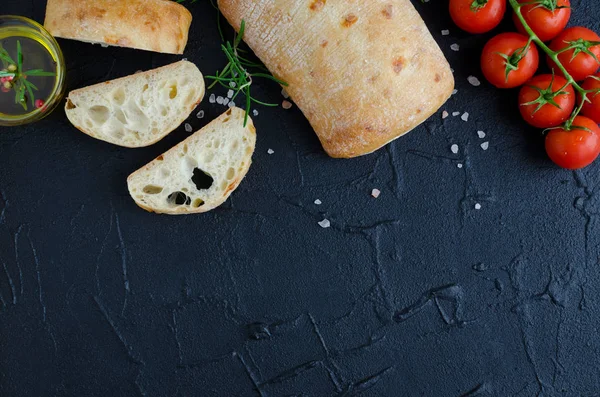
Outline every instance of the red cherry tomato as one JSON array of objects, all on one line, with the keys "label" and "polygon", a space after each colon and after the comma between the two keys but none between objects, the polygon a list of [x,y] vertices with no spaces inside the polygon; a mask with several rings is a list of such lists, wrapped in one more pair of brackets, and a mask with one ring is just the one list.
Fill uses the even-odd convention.
[{"label": "red cherry tomato", "polygon": [[451,17],[457,26],[470,33],[476,34],[488,32],[497,26],[501,22],[506,10],[506,0],[450,0],[449,7]]},{"label": "red cherry tomato", "polygon": [[[582,114],[600,124],[600,91],[597,93],[590,93],[586,96],[590,101],[585,103],[582,110]],[[600,85],[600,81],[595,79],[589,76],[581,86],[586,90],[600,90]],[[600,73],[595,75],[595,77],[600,79]]]},{"label": "red cherry tomato", "polygon": [[[512,88],[520,86],[533,77],[539,65],[539,55],[535,44],[531,43],[526,52],[525,49],[528,43],[528,37],[517,33],[503,33],[493,37],[485,46],[481,58],[481,63],[483,74],[490,83],[499,88]],[[507,67],[509,71],[508,76],[506,75]]]},{"label": "red cherry tomato", "polygon": [[567,131],[562,128],[552,130],[547,134],[545,142],[546,152],[553,162],[562,167],[568,169],[578,169],[583,168],[589,165],[597,158],[600,153],[600,129],[595,121],[583,116],[577,116],[574,121],[572,130]]},{"label": "red cherry tomato", "polygon": [[[597,72],[600,65],[600,45],[589,46],[589,51],[594,54],[597,59],[578,49],[571,49],[559,54],[558,58],[569,74],[577,81],[583,80],[588,76]],[[551,42],[550,47],[555,52],[568,47],[570,42],[576,42],[583,49],[586,43],[593,42],[599,42],[600,38],[597,34],[589,29],[582,27],[573,27],[566,29]],[[548,58],[549,66],[555,70],[555,74],[561,72],[554,62]],[[573,56],[576,51],[575,58]]]},{"label": "red cherry tomato", "polygon": [[[545,1],[541,0],[539,4],[527,4],[521,8],[521,12],[524,18],[527,23],[542,41],[549,41],[555,37],[566,27],[571,15],[570,0],[556,0],[556,8],[552,11],[542,5]],[[513,13],[513,19],[518,31],[523,34],[527,34],[525,29],[516,14],[517,13]],[[530,0],[519,0],[519,3],[530,3]]]},{"label": "red cherry tomato", "polygon": [[561,124],[568,119],[574,108],[576,98],[573,87],[567,83],[566,79],[560,76],[553,76],[549,74],[534,77],[522,87],[519,96],[519,109],[524,120],[532,126],[543,129],[555,127]]}]

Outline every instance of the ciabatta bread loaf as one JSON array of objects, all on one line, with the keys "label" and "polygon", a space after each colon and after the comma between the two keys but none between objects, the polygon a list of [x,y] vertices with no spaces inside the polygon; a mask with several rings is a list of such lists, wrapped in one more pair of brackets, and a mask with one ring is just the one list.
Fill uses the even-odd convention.
[{"label": "ciabatta bread loaf", "polygon": [[163,53],[182,54],[187,43],[189,30],[192,19],[190,12],[183,6],[174,1],[166,0],[48,0],[47,5],[44,26],[53,36],[106,45],[135,48]]},{"label": "ciabatta bread loaf", "polygon": [[369,153],[413,129],[437,111],[452,93],[454,82],[449,65],[421,18],[409,0],[219,0],[218,4],[222,13],[237,30],[245,19],[245,41],[275,76],[289,84],[286,90],[311,123],[326,151],[333,157],[354,157]]},{"label": "ciabatta bread loaf", "polygon": [[141,208],[151,212],[169,214],[186,214],[206,212],[221,205],[239,185],[249,169],[256,142],[256,131],[250,118],[244,128],[244,111],[234,107],[188,138],[144,167],[130,175],[127,181],[130,195]]},{"label": "ciabatta bread loaf", "polygon": [[144,147],[155,143],[180,126],[201,101],[205,92],[205,86],[202,74],[194,64],[187,61],[181,61],[164,67],[76,90],[69,93],[65,109],[67,117],[75,127],[94,138],[125,147]]}]

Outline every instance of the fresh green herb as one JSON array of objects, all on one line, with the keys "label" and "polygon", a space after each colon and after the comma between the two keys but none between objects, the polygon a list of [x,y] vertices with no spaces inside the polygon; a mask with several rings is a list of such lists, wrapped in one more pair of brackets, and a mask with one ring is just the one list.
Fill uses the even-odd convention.
[{"label": "fresh green herb", "polygon": [[[206,76],[206,78],[215,81],[207,88],[212,89],[215,85],[219,84],[234,91],[234,95],[231,100],[233,101],[240,93],[244,94],[246,101],[246,111],[244,121],[244,126],[246,126],[252,102],[265,106],[276,107],[277,104],[268,103],[260,101],[252,96],[250,89],[254,78],[263,78],[271,80],[286,87],[286,83],[267,73],[268,71],[265,67],[246,58],[239,54],[245,52],[239,48],[243,38],[245,30],[245,21],[242,20],[239,32],[234,39],[233,43],[227,42],[221,45],[222,50],[227,58],[229,62],[221,72],[217,71],[215,76]],[[262,72],[255,72],[251,70],[259,70]]]},{"label": "fresh green herb", "polygon": [[14,89],[15,95],[15,103],[21,105],[26,112],[28,109],[27,98],[31,102],[32,106],[36,108],[36,103],[34,91],[39,91],[37,87],[27,79],[29,76],[48,77],[57,75],[52,72],[46,72],[41,69],[23,70],[23,55],[21,43],[17,39],[17,61],[15,62],[6,49],[4,49],[0,43],[0,60],[3,64],[3,68],[0,72],[0,82],[2,91],[7,92]]}]

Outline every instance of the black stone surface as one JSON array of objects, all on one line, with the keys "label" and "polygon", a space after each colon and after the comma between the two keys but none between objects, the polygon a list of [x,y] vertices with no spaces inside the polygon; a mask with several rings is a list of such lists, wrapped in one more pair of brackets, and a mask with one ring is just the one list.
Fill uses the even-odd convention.
[{"label": "black stone surface", "polygon": [[[445,0],[426,3],[414,1],[455,70],[458,92],[442,109],[470,113],[468,123],[451,116],[442,121],[441,112],[410,134],[368,157],[346,161],[328,159],[299,109],[257,109],[258,146],[249,175],[225,206],[206,215],[182,217],[155,216],[140,210],[128,196],[126,176],[188,135],[182,127],[150,149],[128,150],[91,139],[70,126],[61,109],[42,122],[25,127],[0,129],[0,396],[10,396],[522,396],[600,396],[600,297],[598,163],[577,173],[557,169],[545,158],[539,132],[526,127],[516,114],[516,91],[497,91],[482,80],[477,60],[487,36],[469,36],[458,31],[447,16]],[[106,48],[61,39],[68,65],[68,89],[72,89],[163,65],[182,58],[126,49]],[[195,17],[186,56],[208,74],[223,66],[214,10],[206,0],[189,6]],[[23,15],[42,21],[46,2],[37,0],[2,0],[2,13]],[[599,29],[600,8],[595,0],[573,0],[574,23]],[[189,121],[196,130],[225,109],[206,100],[200,105],[207,117]],[[267,83],[256,85],[257,97],[280,102],[279,88]],[[483,85],[474,88],[466,81],[469,74],[480,77]],[[317,223],[327,217],[333,226],[323,230]],[[369,195],[374,187],[383,192],[378,200]],[[452,43],[461,44],[459,53],[449,50]]]}]

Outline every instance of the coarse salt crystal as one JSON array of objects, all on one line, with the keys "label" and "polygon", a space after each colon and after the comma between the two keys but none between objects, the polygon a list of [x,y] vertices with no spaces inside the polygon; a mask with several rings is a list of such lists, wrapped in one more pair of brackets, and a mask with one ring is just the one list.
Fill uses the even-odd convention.
[{"label": "coarse salt crystal", "polygon": [[467,79],[470,84],[477,87],[478,86],[482,85],[481,84],[480,80],[477,77],[473,76],[469,76]]},{"label": "coarse salt crystal", "polygon": [[453,144],[450,149],[452,153],[457,154],[459,151],[459,146],[457,144]]},{"label": "coarse salt crystal", "polygon": [[196,115],[198,119],[200,119],[204,118],[205,114],[205,111],[204,110],[200,110],[197,114],[198,115]]},{"label": "coarse salt crystal", "polygon": [[232,101],[228,103],[228,107],[231,108],[236,106],[235,102]]},{"label": "coarse salt crystal", "polygon": [[452,68],[450,68],[452,74],[453,73],[456,71]]},{"label": "coarse salt crystal", "polygon": [[316,199],[314,202],[315,205],[321,205],[322,203],[323,202],[319,199]]},{"label": "coarse salt crystal", "polygon": [[477,130],[478,137],[481,139],[485,138],[486,134],[484,131],[479,130],[478,132]]},{"label": "coarse salt crystal", "polygon": [[258,116],[259,113],[258,110],[254,109],[253,112],[253,116],[256,116],[254,117]]},{"label": "coarse salt crystal", "polygon": [[373,189],[371,193],[372,197],[377,199],[380,196],[381,192],[381,191],[377,189]]},{"label": "coarse salt crystal", "polygon": [[463,168],[463,164],[462,163],[458,163],[457,166],[457,168],[460,168],[458,169]]},{"label": "coarse salt crystal", "polygon": [[451,50],[455,51],[459,51],[460,49],[460,45],[455,43],[450,46]]},{"label": "coarse salt crystal", "polygon": [[452,93],[452,95],[456,95],[458,91],[458,89],[454,89]]},{"label": "coarse salt crystal", "polygon": [[488,150],[489,146],[489,142],[487,141],[485,142],[480,145],[483,150]]},{"label": "coarse salt crystal", "polygon": [[224,98],[222,96],[218,96],[216,99],[217,104],[218,104],[222,105],[224,101]]},{"label": "coarse salt crystal", "polygon": [[269,148],[267,151],[268,154],[271,155],[275,153],[274,150],[273,150]]},{"label": "coarse salt crystal", "polygon": [[228,90],[227,94],[227,98],[231,99],[233,97],[234,93],[234,91],[232,90]]},{"label": "coarse salt crystal", "polygon": [[481,204],[477,203],[475,205],[475,209],[478,210],[480,210],[482,208]]},{"label": "coarse salt crystal", "polygon": [[442,30],[441,33],[443,36],[448,36],[450,33],[450,31],[448,30]]},{"label": "coarse salt crystal", "polygon": [[188,123],[186,123],[184,127],[186,132],[191,133],[193,129],[192,126]]},{"label": "coarse salt crystal", "polygon": [[467,112],[465,112],[461,117],[462,120],[466,122],[468,121],[469,117],[469,113]]},{"label": "coarse salt crystal", "polygon": [[285,99],[282,103],[282,108],[286,110],[291,109],[292,107],[292,103],[286,100]]},{"label": "coarse salt crystal", "polygon": [[217,101],[216,100],[215,94],[211,94],[209,98],[209,103],[213,104]]},{"label": "coarse salt crystal", "polygon": [[223,105],[228,105],[228,104],[230,101],[230,99],[228,98],[224,98]]},{"label": "coarse salt crystal", "polygon": [[325,219],[320,222],[317,223],[323,228],[329,228],[331,225],[330,221],[327,219]]},{"label": "coarse salt crystal", "polygon": [[442,119],[446,119],[449,115],[449,113],[448,112],[444,110],[442,113]]},{"label": "coarse salt crystal", "polygon": [[229,83],[229,85],[231,88],[235,88],[236,86],[236,82],[233,82],[233,81]]},{"label": "coarse salt crystal", "polygon": [[452,117],[453,115],[455,117],[460,115],[460,112],[456,111],[452,113]]},{"label": "coarse salt crystal", "polygon": [[287,99],[290,97],[286,90],[284,89],[282,89],[281,93],[284,98]]}]

